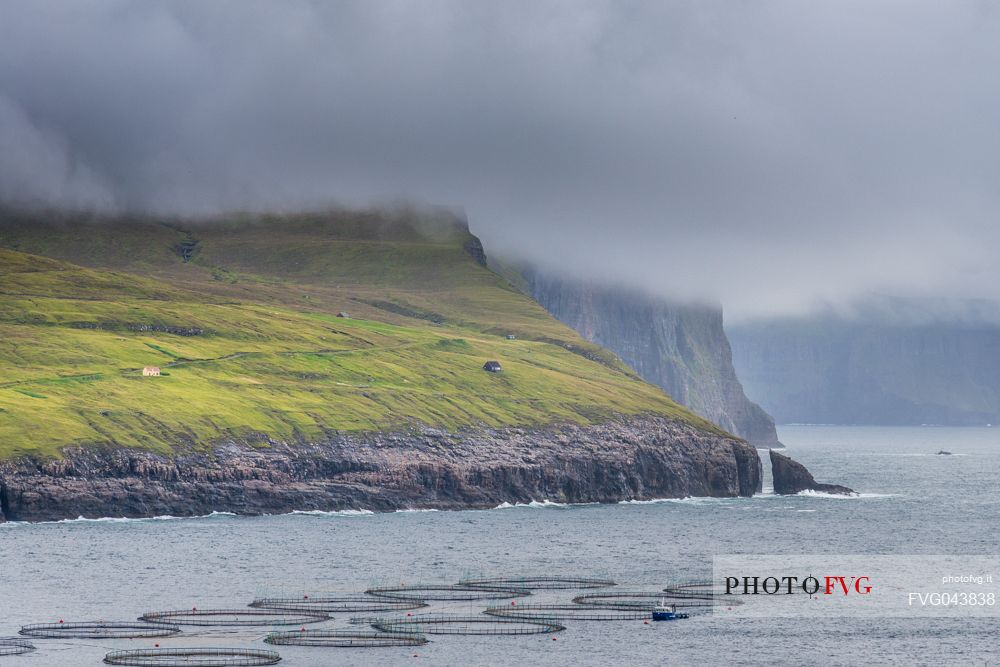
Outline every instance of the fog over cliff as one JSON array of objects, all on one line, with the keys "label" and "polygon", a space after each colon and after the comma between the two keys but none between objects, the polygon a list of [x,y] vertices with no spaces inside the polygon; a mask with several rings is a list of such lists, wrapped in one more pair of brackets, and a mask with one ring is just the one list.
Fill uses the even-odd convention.
[{"label": "fog over cliff", "polygon": [[292,209],[406,199],[463,207],[487,246],[576,273],[637,285],[670,296],[721,301],[730,318],[805,312],[819,303],[841,305],[870,292],[927,297],[1000,297],[1000,129],[1000,38],[1000,5],[988,2],[835,2],[692,0],[688,2],[284,1],[0,1],[0,201],[14,204],[198,214],[237,209]]}]

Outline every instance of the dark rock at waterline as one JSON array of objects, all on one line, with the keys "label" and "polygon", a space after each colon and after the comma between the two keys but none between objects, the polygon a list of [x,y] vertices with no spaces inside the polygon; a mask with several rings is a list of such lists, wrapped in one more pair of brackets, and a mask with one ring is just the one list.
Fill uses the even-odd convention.
[{"label": "dark rock at waterline", "polygon": [[193,516],[225,511],[248,515],[308,510],[366,509],[381,512],[410,508],[464,509],[543,500],[572,503],[696,496],[750,496],[761,487],[761,464],[754,448],[742,440],[714,434],[662,417],[634,416],[594,425],[567,424],[543,428],[476,429],[454,433],[432,430],[390,433],[348,434],[334,433],[320,442],[236,441],[219,442],[211,451],[166,456],[127,448],[67,448],[62,459],[0,461],[0,520],[43,521],[67,518]]},{"label": "dark rock at waterline", "polygon": [[851,489],[840,485],[817,483],[812,474],[801,464],[784,455],[777,452],[772,449],[769,453],[772,467],[774,492],[778,494],[787,495],[795,494],[805,490],[819,491],[827,493],[848,495],[856,493]]},{"label": "dark rock at waterline", "polygon": [[943,456],[950,456],[953,454],[949,451],[941,450],[939,450],[936,455]]}]

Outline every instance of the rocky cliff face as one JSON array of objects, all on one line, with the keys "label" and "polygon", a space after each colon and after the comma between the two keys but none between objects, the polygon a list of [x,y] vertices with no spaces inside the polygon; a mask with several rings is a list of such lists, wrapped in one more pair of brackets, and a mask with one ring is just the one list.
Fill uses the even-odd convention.
[{"label": "rocky cliff face", "polygon": [[870,319],[863,321],[828,317],[812,319],[778,320],[731,327],[728,332],[733,344],[734,363],[747,390],[781,423],[811,423],[913,425],[926,424],[982,425],[1000,423],[1000,326],[990,324],[896,323]]},{"label": "rocky cliff face", "polygon": [[769,452],[772,469],[774,490],[776,494],[789,495],[808,490],[836,494],[849,495],[855,493],[852,489],[840,485],[820,483],[815,480],[813,476],[803,465],[780,453],[770,450]]},{"label": "rocky cliff face", "polygon": [[528,293],[558,319],[575,329],[585,338],[614,352],[645,380],[661,387],[678,402],[729,431],[761,447],[781,446],[777,439],[774,422],[764,410],[748,399],[733,367],[729,342],[724,331],[721,309],[707,306],[679,305],[632,290],[592,285],[531,269],[524,271]]},{"label": "rocky cliff face", "polygon": [[743,441],[713,435],[665,418],[640,415],[592,426],[564,425],[541,429],[510,429],[467,431],[453,434],[431,430],[418,433],[339,435],[322,442],[302,443],[270,442],[268,448],[237,442],[221,443],[211,454],[195,453],[170,458],[143,451],[123,449],[67,449],[64,459],[43,461],[24,459],[0,463],[0,520],[38,521],[81,517],[147,517],[161,515],[190,516],[219,511],[253,514],[311,510],[434,508],[448,509],[493,507],[499,504],[547,500],[570,503],[694,496],[750,496],[761,487],[760,461],[754,449]]}]

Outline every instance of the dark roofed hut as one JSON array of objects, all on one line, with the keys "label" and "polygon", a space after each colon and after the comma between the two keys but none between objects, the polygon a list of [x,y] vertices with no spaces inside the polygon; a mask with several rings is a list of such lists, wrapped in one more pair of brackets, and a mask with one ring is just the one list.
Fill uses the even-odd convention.
[{"label": "dark roofed hut", "polygon": [[502,372],[502,367],[499,361],[491,360],[484,363],[483,369],[489,372],[494,373],[498,373]]}]

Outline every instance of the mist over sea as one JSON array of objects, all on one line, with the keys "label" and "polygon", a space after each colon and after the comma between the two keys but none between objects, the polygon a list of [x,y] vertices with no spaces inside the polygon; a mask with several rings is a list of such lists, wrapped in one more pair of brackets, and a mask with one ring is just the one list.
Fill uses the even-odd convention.
[{"label": "mist over sea", "polygon": [[[545,503],[483,511],[303,514],[252,518],[218,515],[194,519],[109,520],[0,525],[0,636],[14,636],[22,624],[66,620],[131,620],[147,610],[243,607],[257,595],[298,595],[319,591],[358,592],[377,584],[453,582],[467,576],[608,576],[624,590],[656,590],[676,580],[710,577],[713,554],[748,553],[995,554],[1000,552],[997,518],[1000,513],[1000,428],[923,428],[796,426],[778,429],[789,455],[805,464],[819,481],[846,484],[862,494],[850,499],[811,495],[787,497],[769,495],[770,473],[765,464],[765,494],[748,499],[698,499],[568,507]],[[892,619],[876,620],[723,619],[705,613],[674,623],[565,621],[568,629],[560,634],[519,637],[431,637],[432,643],[416,648],[341,649],[277,647],[286,666],[419,664],[438,665],[514,665],[917,664],[1000,664],[995,620]],[[269,628],[186,632],[176,638],[153,640],[34,640],[38,652],[0,660],[0,666],[98,665],[107,650],[153,646],[266,646],[260,641]],[[436,603],[431,610],[479,613],[488,603]],[[525,602],[569,601],[574,591],[554,591]],[[350,614],[343,614],[324,626],[346,628]]]}]

